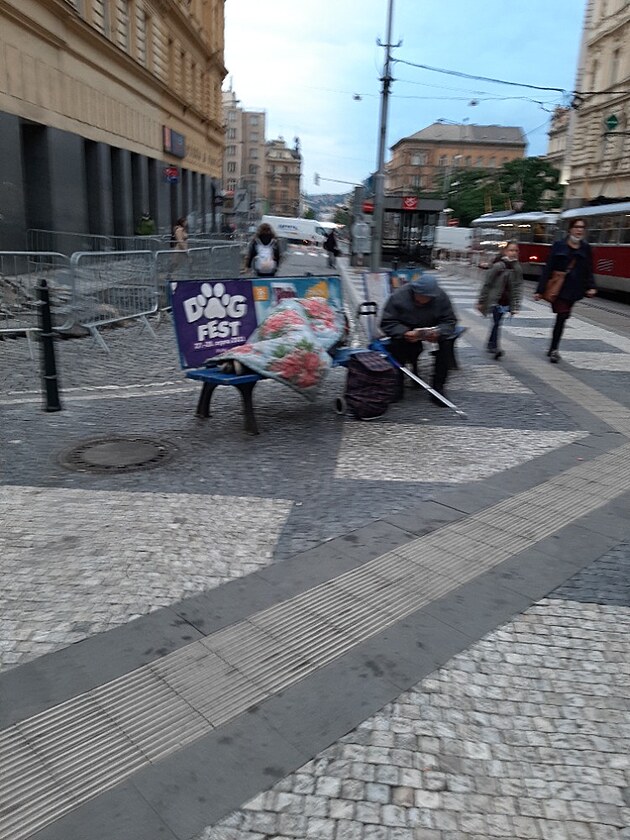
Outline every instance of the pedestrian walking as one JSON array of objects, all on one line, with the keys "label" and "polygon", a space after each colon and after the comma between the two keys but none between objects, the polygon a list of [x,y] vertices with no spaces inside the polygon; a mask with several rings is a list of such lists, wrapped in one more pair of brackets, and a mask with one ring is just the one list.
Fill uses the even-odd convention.
[{"label": "pedestrian walking", "polygon": [[545,299],[549,301],[556,316],[550,345],[547,355],[552,363],[557,363],[561,360],[558,349],[565,325],[570,316],[573,304],[585,296],[592,297],[597,293],[593,272],[592,249],[585,239],[586,231],[586,222],[582,217],[571,220],[567,237],[554,243],[547,262],[544,268],[534,296],[536,300]]},{"label": "pedestrian walking", "polygon": [[188,259],[187,261],[188,242],[187,221],[185,217],[179,217],[172,228],[171,239],[170,245],[173,251],[173,254],[170,260],[170,266],[169,277],[175,276],[176,279],[184,279],[183,275],[187,273]]},{"label": "pedestrian walking", "polygon": [[185,217],[178,218],[173,227],[171,242],[172,247],[177,251],[188,251],[188,242],[187,221]]},{"label": "pedestrian walking", "polygon": [[[391,338],[389,349],[392,356],[403,366],[410,364],[413,372],[417,375],[417,360],[423,349],[423,340],[437,344],[432,384],[433,389],[445,396],[444,388],[453,356],[453,345],[457,320],[449,296],[439,285],[435,276],[427,272],[392,293],[385,305],[380,325],[382,331]],[[399,370],[399,398],[403,391],[403,373]],[[439,406],[445,405],[436,397],[430,399]]]},{"label": "pedestrian walking", "polygon": [[522,297],[523,277],[522,270],[518,261],[519,252],[517,243],[512,241],[507,243],[502,250],[499,258],[487,271],[486,277],[481,290],[476,308],[485,317],[491,313],[493,321],[489,335],[486,348],[498,361],[504,354],[500,346],[500,331],[502,319],[507,314],[514,316],[520,309]]},{"label": "pedestrian walking", "polygon": [[331,229],[326,238],[323,244],[323,248],[327,251],[328,257],[327,256],[328,267],[332,268],[336,268],[336,258],[340,253],[336,236],[335,231]]},{"label": "pedestrian walking", "polygon": [[370,231],[370,226],[361,215],[354,223],[351,230],[352,238],[352,248],[357,266],[363,266],[365,257],[369,255],[371,250]]},{"label": "pedestrian walking", "polygon": [[259,227],[249,246],[246,262],[246,268],[252,268],[257,276],[275,276],[279,266],[281,257],[279,244],[272,228],[268,223],[262,223]]}]

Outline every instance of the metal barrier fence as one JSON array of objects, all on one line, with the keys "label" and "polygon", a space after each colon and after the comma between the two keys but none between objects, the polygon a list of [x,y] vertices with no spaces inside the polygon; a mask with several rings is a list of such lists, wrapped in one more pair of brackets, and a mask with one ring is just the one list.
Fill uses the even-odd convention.
[{"label": "metal barrier fence", "polygon": [[101,326],[132,318],[139,318],[147,329],[154,334],[145,316],[158,311],[158,298],[154,270],[154,255],[151,251],[119,252],[96,253],[90,252],[73,254],[71,260],[74,277],[74,290],[73,305],[75,322],[88,329],[103,350],[108,349],[97,328]]},{"label": "metal barrier fence", "polygon": [[[49,284],[54,326],[57,330],[66,330],[76,323],[89,330],[101,348],[107,351],[107,345],[97,330],[100,326],[134,318],[140,319],[144,327],[153,332],[145,317],[169,306],[167,285],[169,280],[181,280],[214,278],[223,279],[238,277],[240,273],[241,245],[231,242],[181,251],[173,249],[154,251],[150,249],[117,251],[103,250],[76,252],[69,258],[62,253],[33,251],[0,253],[0,333],[26,335],[32,358],[31,335],[38,330],[36,285],[43,276]],[[30,234],[47,232],[30,230]]]},{"label": "metal barrier fence", "polygon": [[168,287],[168,282],[172,280],[179,281],[211,278],[216,279],[226,279],[238,277],[240,272],[241,250],[240,245],[231,243],[226,245],[214,245],[210,247],[190,248],[186,251],[171,249],[167,251],[160,251],[155,254],[155,278],[160,310],[169,306]]},{"label": "metal barrier fence", "polygon": [[25,335],[28,341],[30,355],[33,359],[32,335],[39,331],[37,286],[41,279],[45,279],[49,285],[53,323],[55,329],[68,329],[73,322],[72,303],[74,292],[74,282],[69,259],[61,253],[19,251],[21,252],[0,252],[0,334],[13,335]]},{"label": "metal barrier fence", "polygon": [[72,232],[64,232],[35,229],[28,229],[27,234],[27,250],[32,251],[43,251],[60,253],[70,257],[74,252],[95,251],[107,251],[113,249],[110,237],[105,236]]}]

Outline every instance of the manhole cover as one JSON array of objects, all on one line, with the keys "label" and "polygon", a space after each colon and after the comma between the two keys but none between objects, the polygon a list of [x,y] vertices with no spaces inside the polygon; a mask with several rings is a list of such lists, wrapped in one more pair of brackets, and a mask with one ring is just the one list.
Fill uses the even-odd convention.
[{"label": "manhole cover", "polygon": [[125,437],[115,437],[85,441],[62,454],[59,459],[62,465],[72,470],[106,473],[125,472],[152,469],[165,463],[171,459],[174,453],[174,446],[142,437]]}]

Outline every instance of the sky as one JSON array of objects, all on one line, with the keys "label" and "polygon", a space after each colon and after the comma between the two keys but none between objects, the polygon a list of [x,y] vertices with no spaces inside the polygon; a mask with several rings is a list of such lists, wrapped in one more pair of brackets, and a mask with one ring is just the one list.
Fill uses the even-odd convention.
[{"label": "sky", "polygon": [[[267,140],[282,136],[292,147],[295,136],[300,138],[303,161],[302,191],[308,193],[345,193],[377,169],[381,92],[385,51],[376,41],[386,42],[388,0],[225,0],[225,64],[228,72],[223,89],[232,88],[244,109],[265,110]],[[555,105],[570,105],[570,96],[557,91],[536,90],[464,78],[410,66],[417,63],[460,73],[573,91],[586,0],[393,0],[392,55],[394,59],[388,111],[385,160],[389,159],[391,145],[442,118],[446,122],[520,126],[526,134],[528,156],[546,153],[549,119]],[[314,182],[316,173],[321,177],[319,187]]]}]

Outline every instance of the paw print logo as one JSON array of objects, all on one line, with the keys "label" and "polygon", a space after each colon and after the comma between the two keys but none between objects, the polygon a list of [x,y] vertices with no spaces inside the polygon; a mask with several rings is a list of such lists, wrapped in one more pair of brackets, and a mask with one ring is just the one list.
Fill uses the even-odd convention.
[{"label": "paw print logo", "polygon": [[217,283],[213,286],[209,283],[205,283],[201,286],[201,290],[197,297],[197,301],[202,310],[203,316],[209,320],[216,319],[224,319],[227,315],[227,308],[231,300],[231,296],[227,292],[224,283]]},{"label": "paw print logo", "polygon": [[216,320],[222,320],[226,318],[240,318],[246,313],[247,309],[246,299],[241,295],[230,295],[223,283],[214,283],[204,282],[201,286],[200,290],[196,297],[184,301],[184,308],[188,322],[191,323],[203,317],[209,321]]}]

